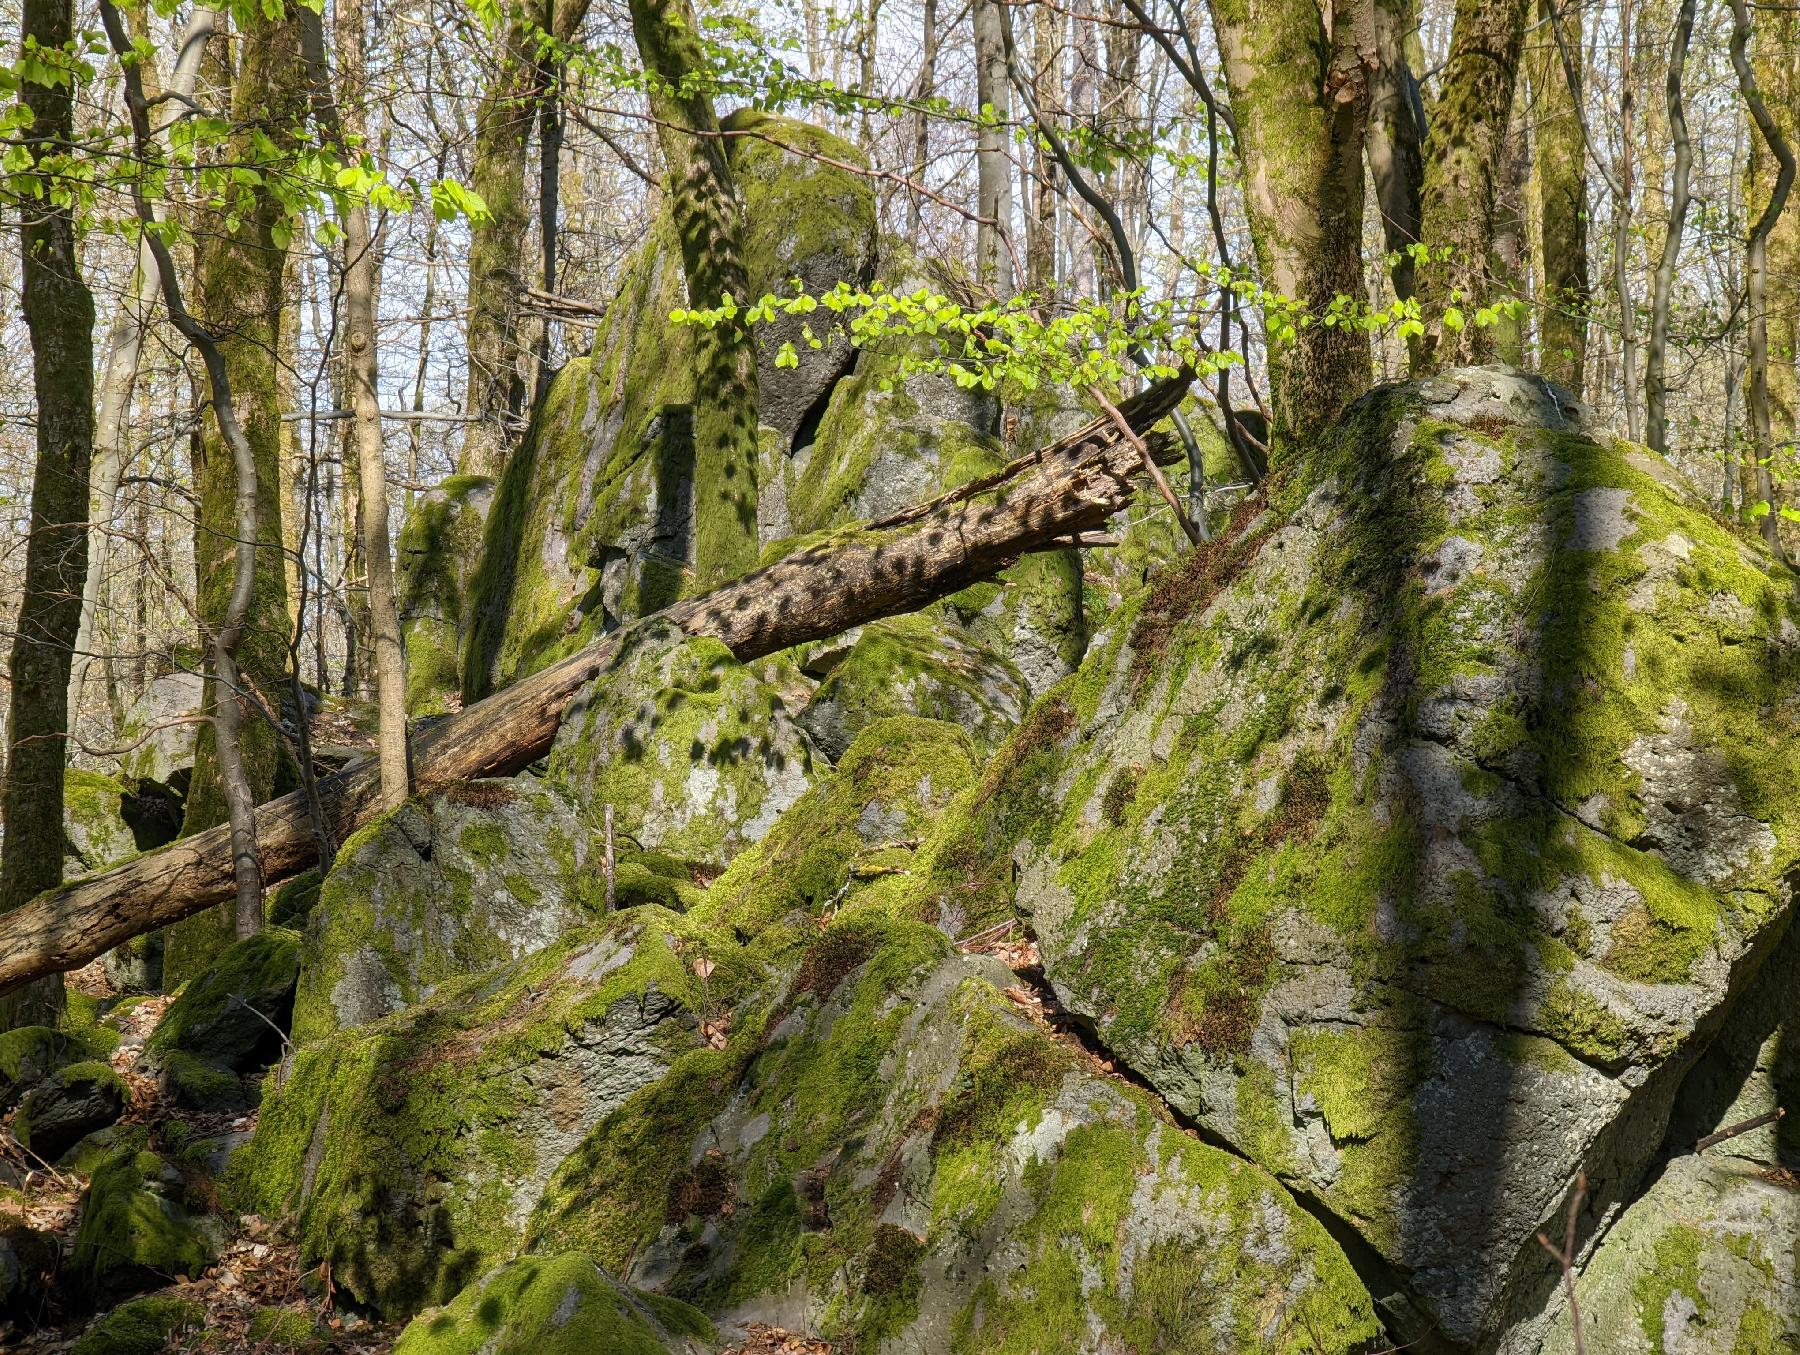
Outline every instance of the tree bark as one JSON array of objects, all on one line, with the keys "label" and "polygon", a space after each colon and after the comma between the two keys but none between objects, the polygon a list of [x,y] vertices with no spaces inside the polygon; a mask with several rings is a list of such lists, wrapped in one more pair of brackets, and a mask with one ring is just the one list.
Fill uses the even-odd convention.
[{"label": "tree bark", "polygon": [[1526,57],[1534,137],[1536,299],[1539,328],[1539,367],[1543,374],[1580,397],[1584,391],[1590,283],[1587,234],[1586,150],[1579,107],[1583,35],[1578,22],[1570,23],[1576,55],[1574,88],[1565,76],[1554,33],[1550,32],[1547,0],[1537,0],[1538,29]]},{"label": "tree bark", "polygon": [[497,478],[523,421],[526,386],[520,332],[521,298],[528,283],[524,251],[531,215],[525,176],[531,131],[538,118],[540,71],[532,29],[540,25],[564,42],[573,38],[587,14],[588,0],[549,0],[541,5],[507,8],[507,28],[494,77],[477,107],[470,185],[487,203],[489,216],[471,227],[468,257],[467,388],[464,411],[476,420],[466,425],[459,472]]},{"label": "tree bark", "polygon": [[1013,214],[1012,169],[1007,153],[1010,99],[1001,0],[973,0],[972,16],[978,104],[983,118],[978,133],[977,168],[977,280],[1001,299],[1011,298],[1016,286],[1010,245]]},{"label": "tree bark", "polygon": [[[1086,531],[1097,530],[1130,502],[1143,464],[1140,450],[1108,417],[949,494],[794,555],[659,614],[692,635],[716,636],[744,662],[920,606],[994,576],[1027,553],[1064,548]],[[0,922],[0,994],[45,975],[76,967],[120,942],[208,907],[231,893],[229,843],[216,829],[132,860],[108,873],[49,892]],[[629,629],[607,636],[573,656],[420,732],[414,747],[419,786],[429,789],[472,778],[513,774],[549,751],[565,706],[620,656],[634,632]],[[297,792],[260,808],[258,847],[270,879],[289,877],[314,863],[317,841],[304,799]],[[380,811],[380,772],[368,759],[320,782],[318,789],[334,837],[341,840]],[[1129,427],[1141,436],[1172,411],[1191,383],[1182,378],[1155,386],[1118,407]],[[1159,464],[1179,456],[1170,439],[1152,433],[1145,441]]]},{"label": "tree bark", "polygon": [[1476,324],[1476,311],[1496,300],[1491,268],[1496,212],[1528,0],[1458,0],[1451,49],[1426,142],[1421,232],[1434,257],[1419,280],[1418,291],[1425,331],[1414,345],[1412,366],[1417,373],[1486,360],[1493,353],[1493,327]]},{"label": "tree bark", "polygon": [[[679,238],[690,306],[712,309],[728,296],[742,304],[750,300],[743,259],[741,209],[715,110],[705,93],[683,92],[684,81],[706,70],[691,0],[631,0],[634,34],[645,69],[655,78],[648,97],[667,168],[675,229]],[[702,591],[751,570],[757,557],[757,369],[754,343],[743,326],[729,322],[699,329],[694,338],[694,587]]]},{"label": "tree bark", "polygon": [[[183,829],[189,835],[242,819],[291,777],[291,763],[278,731],[258,708],[278,701],[286,680],[289,653],[281,479],[281,403],[278,365],[288,251],[278,235],[287,211],[273,193],[258,188],[234,232],[222,211],[211,210],[197,232],[195,263],[197,324],[215,340],[226,379],[220,383],[207,356],[209,391],[214,404],[228,390],[235,408],[217,410],[205,426],[196,478],[200,502],[195,544],[198,610],[208,642],[207,721],[200,731]],[[296,5],[275,20],[255,13],[237,38],[238,64],[232,87],[233,138],[228,153],[241,163],[255,162],[258,134],[282,148],[298,148],[307,103]],[[247,866],[237,909],[172,932],[165,957],[165,978],[173,984],[197,971],[232,937],[260,925],[260,897],[254,910]],[[244,562],[250,561],[249,593],[239,616]],[[238,446],[222,414],[243,438]]]},{"label": "tree bark", "polygon": [[1414,294],[1416,266],[1411,247],[1420,241],[1424,143],[1423,106],[1407,47],[1415,44],[1418,21],[1416,0],[1375,0],[1374,15],[1378,63],[1371,77],[1371,104],[1364,150],[1380,211],[1385,249],[1397,257],[1389,269],[1396,298],[1406,300]]},{"label": "tree bark", "polygon": [[[52,167],[41,172],[43,196],[23,202],[20,225],[22,307],[30,335],[37,428],[23,588],[12,641],[6,760],[0,783],[0,821],[4,826],[4,850],[0,854],[0,912],[10,911],[61,880],[65,841],[64,804],[70,663],[79,623],[85,580],[90,467],[93,447],[93,299],[77,258],[74,207],[56,201],[64,193]],[[38,160],[64,155],[73,144],[75,90],[73,80],[58,85],[21,81],[20,100],[31,115],[24,142]],[[72,0],[23,0],[19,42],[58,52],[76,38]],[[53,978],[0,1004],[0,1028],[55,1019],[64,1004],[61,981]]]},{"label": "tree bark", "polygon": [[[1368,340],[1355,325],[1324,325],[1325,316],[1340,295],[1359,307],[1367,301],[1360,250],[1365,200],[1363,150],[1371,93],[1368,72],[1375,62],[1374,15],[1370,0],[1338,7],[1328,28],[1314,0],[1278,0],[1253,6],[1246,0],[1215,0],[1212,10],[1235,122],[1252,238],[1264,287],[1302,306],[1311,321],[1271,354],[1273,437],[1286,448],[1327,424],[1370,384],[1371,360]],[[1264,308],[1271,323],[1280,318],[1280,300]]]},{"label": "tree bark", "polygon": [[[1800,211],[1785,210],[1771,228],[1768,241],[1765,304],[1769,359],[1767,379],[1771,448],[1791,458],[1799,426],[1796,419],[1796,351],[1800,344]],[[1792,6],[1759,7],[1755,20],[1760,27],[1750,58],[1769,114],[1790,148],[1800,143],[1800,13]],[[1750,169],[1758,184],[1767,186],[1773,177],[1773,158],[1760,145]]]},{"label": "tree bark", "polygon": [[1661,248],[1654,275],[1650,327],[1645,363],[1646,425],[1649,447],[1662,454],[1668,451],[1666,364],[1674,282],[1690,200],[1689,181],[1692,157],[1683,97],[1683,81],[1696,10],[1695,0],[1681,0],[1666,75],[1667,127],[1673,143],[1673,165],[1670,197],[1662,233]]},{"label": "tree bark", "polygon": [[1770,394],[1767,304],[1769,239],[1782,215],[1796,175],[1796,159],[1780,126],[1762,96],[1748,53],[1752,27],[1747,0],[1731,0],[1734,24],[1729,50],[1741,95],[1775,172],[1771,183],[1766,174],[1746,176],[1746,190],[1752,210],[1762,198],[1761,211],[1752,224],[1746,245],[1747,347],[1747,408],[1754,474],[1754,500],[1746,493],[1746,507],[1759,518],[1762,538],[1778,556],[1783,554],[1773,465],[1774,455]]}]

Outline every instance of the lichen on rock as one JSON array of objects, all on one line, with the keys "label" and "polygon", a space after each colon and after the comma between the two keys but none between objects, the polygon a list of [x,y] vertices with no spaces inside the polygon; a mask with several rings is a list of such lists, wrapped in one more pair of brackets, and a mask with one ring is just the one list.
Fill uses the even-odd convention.
[{"label": "lichen on rock", "polygon": [[478,562],[485,522],[493,500],[494,482],[482,476],[453,475],[418,499],[403,524],[396,543],[396,586],[406,656],[407,714],[414,718],[445,713],[461,700],[460,658],[470,613],[466,589]]},{"label": "lichen on rock", "polygon": [[648,1284],[732,1321],[762,1320],[875,1350],[1033,1351],[1066,1347],[1161,1349],[1200,1322],[1219,1349],[1253,1349],[1302,1334],[1313,1350],[1356,1351],[1378,1331],[1369,1297],[1333,1242],[1266,1173],[1185,1136],[1144,1093],[1092,1073],[1085,1056],[1025,1022],[1000,993],[1005,971],[953,955],[939,932],[866,902],[852,906],[803,948],[777,1001],[724,1050],[696,1052],[600,1123],[553,1180],[530,1231],[534,1248],[578,1247]]},{"label": "lichen on rock", "polygon": [[330,1262],[335,1284],[391,1317],[407,1317],[430,1304],[446,1302],[488,1267],[515,1254],[521,1228],[553,1171],[588,1129],[697,1043],[698,980],[680,954],[680,917],[644,906],[492,971],[442,983],[429,1000],[300,1046],[277,1078],[267,1080],[254,1141],[230,1161],[226,1191],[241,1209],[292,1218],[304,1265]]}]

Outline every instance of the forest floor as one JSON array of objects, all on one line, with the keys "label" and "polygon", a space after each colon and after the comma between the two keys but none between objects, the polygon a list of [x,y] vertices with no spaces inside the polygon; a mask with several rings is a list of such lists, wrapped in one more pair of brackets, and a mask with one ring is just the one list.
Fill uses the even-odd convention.
[{"label": "forest floor", "polygon": [[[220,1210],[232,1234],[215,1262],[199,1275],[170,1277],[159,1293],[198,1303],[206,1312],[205,1325],[170,1344],[172,1355],[265,1355],[305,1349],[311,1355],[388,1355],[401,1331],[400,1325],[375,1322],[335,1303],[327,1267],[302,1267],[297,1247],[266,1219]],[[255,1128],[255,1113],[199,1113],[171,1105],[139,1065],[145,1042],[169,1003],[164,997],[135,1002],[120,1018],[121,1042],[109,1061],[130,1086],[131,1103],[119,1124],[147,1126],[153,1146],[166,1137],[187,1141],[225,1134],[246,1135]],[[88,1178],[79,1172],[58,1169],[33,1157],[11,1136],[11,1114],[0,1120],[0,1228],[20,1224],[55,1235],[64,1263],[72,1255]],[[1036,945],[1009,925],[964,941],[962,951],[993,955],[1020,977],[1005,993],[1025,1017],[1084,1055],[1095,1073],[1125,1081],[1113,1064],[1091,1048],[1056,1003],[1043,977]],[[0,1349],[22,1355],[53,1355],[70,1350],[98,1315],[79,1295],[45,1284],[30,1315],[9,1325],[0,1321]],[[834,1355],[831,1343],[762,1324],[751,1324],[723,1355]],[[252,1335],[252,1319],[267,1308],[292,1311],[312,1333],[304,1342]],[[97,963],[67,976],[72,989],[103,1000],[115,996]]]}]

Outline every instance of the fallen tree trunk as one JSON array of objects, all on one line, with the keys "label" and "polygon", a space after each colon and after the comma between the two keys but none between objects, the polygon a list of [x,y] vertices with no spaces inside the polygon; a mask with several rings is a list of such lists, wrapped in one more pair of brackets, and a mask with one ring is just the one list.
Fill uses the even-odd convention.
[{"label": "fallen tree trunk", "polygon": [[[879,522],[856,526],[661,614],[691,634],[717,637],[745,661],[921,606],[993,576],[1025,554],[1067,545],[1128,505],[1145,459],[1110,416],[960,489]],[[47,892],[0,919],[0,994],[47,974],[76,968],[122,942],[233,896],[232,856],[227,828],[219,827],[133,859],[112,870]],[[568,702],[617,658],[625,632],[618,632],[417,733],[412,743],[416,785],[422,791],[473,778],[515,774],[548,752]],[[317,840],[304,798],[297,792],[264,804],[256,813],[257,841],[268,882],[289,878],[315,863]],[[319,782],[316,789],[333,836],[340,841],[380,811],[380,774],[376,759],[364,759]],[[1119,414],[1139,434],[1172,412],[1190,384],[1177,378],[1120,404]],[[1178,458],[1168,439],[1151,436],[1147,443],[1157,462]]]}]

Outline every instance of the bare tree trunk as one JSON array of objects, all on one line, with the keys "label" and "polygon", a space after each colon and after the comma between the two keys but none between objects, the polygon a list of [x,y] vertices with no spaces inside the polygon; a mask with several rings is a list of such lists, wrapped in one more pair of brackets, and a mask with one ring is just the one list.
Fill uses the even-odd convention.
[{"label": "bare tree trunk", "polygon": [[[183,333],[203,359],[213,412],[196,473],[201,505],[196,530],[197,603],[208,650],[207,723],[201,730],[182,832],[190,835],[223,822],[253,845],[253,808],[291,774],[292,761],[271,716],[288,674],[288,622],[280,476],[282,426],[278,358],[287,279],[286,208],[272,189],[254,190],[254,207],[234,222],[215,210],[196,234],[195,281],[202,312]],[[280,20],[253,14],[234,45],[239,58],[230,101],[237,130],[226,153],[242,163],[257,160],[256,136],[290,147],[306,110],[298,25],[292,8]],[[253,853],[245,846],[240,853],[236,911],[175,930],[165,950],[165,980],[173,984],[196,972],[233,936],[243,936],[261,926],[261,879]],[[168,263],[160,254],[165,303],[170,302]]]},{"label": "bare tree trunk", "polygon": [[1374,6],[1377,64],[1371,79],[1371,104],[1365,151],[1381,214],[1384,242],[1389,254],[1397,256],[1389,271],[1397,298],[1404,300],[1413,296],[1416,264],[1410,248],[1420,241],[1425,128],[1417,78],[1408,57],[1407,44],[1418,24],[1416,0],[1377,0]]},{"label": "bare tree trunk", "polygon": [[1583,39],[1579,7],[1575,8],[1572,38],[1577,53],[1572,80],[1565,77],[1554,34],[1549,31],[1548,0],[1537,0],[1539,26],[1526,60],[1532,107],[1534,171],[1537,200],[1535,242],[1540,368],[1545,376],[1582,396],[1587,352],[1587,313],[1589,304],[1588,211],[1585,144],[1580,110]]},{"label": "bare tree trunk", "polygon": [[[5,833],[0,859],[0,914],[11,911],[61,881],[65,842],[64,809],[70,654],[78,630],[86,569],[86,529],[93,436],[93,299],[77,258],[75,208],[54,169],[44,169],[39,200],[26,199],[19,226],[22,306],[30,336],[37,425],[24,582],[12,641],[5,769],[0,781],[0,820]],[[58,157],[74,137],[75,85],[21,81],[19,99],[33,117],[21,135],[34,160]],[[59,51],[76,38],[72,0],[23,0],[20,46]],[[64,1005],[61,980],[51,978],[0,1003],[0,1028],[55,1019]]]},{"label": "bare tree trunk", "polygon": [[1747,52],[1751,36],[1751,22],[1747,0],[1730,0],[1735,23],[1729,48],[1740,91],[1749,114],[1777,169],[1763,208],[1751,227],[1746,246],[1748,416],[1754,463],[1756,500],[1751,511],[1760,517],[1761,534],[1771,549],[1781,556],[1780,517],[1773,471],[1774,448],[1769,393],[1769,353],[1767,311],[1768,241],[1785,207],[1796,174],[1795,156],[1760,92]]},{"label": "bare tree trunk", "polygon": [[1435,256],[1417,285],[1426,328],[1413,349],[1413,369],[1420,372],[1485,360],[1493,352],[1493,327],[1477,325],[1474,312],[1495,300],[1491,264],[1498,197],[1528,0],[1458,0],[1451,49],[1425,147],[1425,174],[1422,195],[1422,239]]},{"label": "bare tree trunk", "polygon": [[[683,80],[704,67],[691,0],[631,0],[633,28],[644,65],[657,78],[648,96],[669,174],[674,222],[680,240],[690,305],[711,308],[726,296],[748,296],[742,249],[741,209],[716,114],[707,96],[682,92]],[[757,370],[754,344],[741,325],[730,323],[700,330],[695,341],[694,406],[695,586],[702,590],[749,571],[757,559]]]},{"label": "bare tree trunk", "polygon": [[[75,727],[82,693],[93,659],[100,589],[110,562],[111,526],[116,510],[121,479],[130,453],[127,420],[151,310],[160,288],[153,255],[147,244],[140,244],[137,269],[131,289],[120,299],[108,332],[104,370],[100,382],[93,468],[94,514],[88,535],[88,567],[68,695],[70,729]],[[168,122],[183,110],[182,100],[192,96],[203,54],[217,24],[217,11],[202,6],[194,9],[182,34],[175,64],[165,91],[171,101],[163,105],[169,111],[155,131],[159,139]]]},{"label": "bare tree trunk", "polygon": [[1016,286],[1011,249],[1013,211],[1012,174],[1007,149],[1010,100],[1000,0],[973,0],[972,10],[978,101],[982,118],[978,136],[977,169],[977,280],[1004,300],[1013,295]]},{"label": "bare tree trunk", "polygon": [[[921,23],[922,48],[920,69],[914,97],[920,106],[914,114],[913,145],[913,177],[917,183],[923,185],[929,168],[930,120],[924,104],[936,95],[938,38],[937,29],[937,0],[923,0]],[[922,195],[914,190],[908,196],[907,221],[909,239],[919,240],[922,229]]]},{"label": "bare tree trunk", "polygon": [[1313,0],[1281,0],[1255,7],[1238,0],[1220,0],[1212,6],[1235,122],[1251,231],[1264,286],[1306,308],[1313,321],[1283,340],[1286,315],[1278,303],[1265,308],[1274,384],[1272,411],[1276,440],[1291,444],[1325,425],[1370,384],[1371,358],[1367,336],[1354,325],[1325,325],[1323,320],[1341,295],[1357,306],[1367,302],[1360,247],[1365,201],[1363,151],[1371,90],[1363,58],[1375,45],[1372,3],[1335,10],[1329,28]]},{"label": "bare tree trunk", "polygon": [[[1144,466],[1139,447],[1108,417],[949,494],[853,532],[847,532],[659,614],[689,634],[714,636],[745,662],[889,615],[910,611],[1000,573],[1027,553],[1061,549],[1102,526],[1131,501]],[[0,922],[0,994],[44,975],[75,967],[120,942],[205,908],[231,892],[229,841],[217,830],[133,859],[108,873],[45,894]],[[608,671],[629,632],[618,632],[421,732],[415,748],[421,787],[517,772],[549,750],[565,707],[591,682]],[[260,808],[258,848],[272,878],[286,878],[313,864],[318,841],[304,797],[295,793]],[[320,801],[337,841],[379,812],[380,779],[376,768],[366,760],[320,782]],[[1120,406],[1121,415],[1162,465],[1179,456],[1169,439],[1145,433],[1168,415],[1189,388],[1185,378],[1159,384]]]},{"label": "bare tree trunk", "polygon": [[1673,142],[1673,167],[1670,199],[1662,236],[1660,257],[1654,277],[1649,339],[1646,353],[1645,384],[1648,445],[1660,454],[1668,451],[1666,368],[1671,305],[1675,277],[1690,200],[1689,181],[1692,157],[1683,98],[1683,80],[1695,17],[1695,0],[1681,0],[1666,77],[1666,104],[1669,132]]}]

